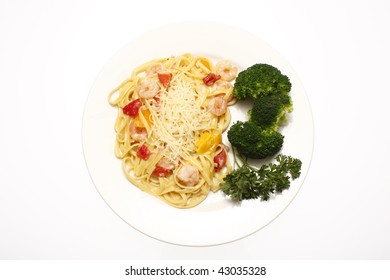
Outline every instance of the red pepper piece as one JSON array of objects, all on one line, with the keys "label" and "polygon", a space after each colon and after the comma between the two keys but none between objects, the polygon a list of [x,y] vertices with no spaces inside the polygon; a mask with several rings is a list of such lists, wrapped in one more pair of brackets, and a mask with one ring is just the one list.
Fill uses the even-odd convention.
[{"label": "red pepper piece", "polygon": [[172,79],[172,73],[158,73],[158,76],[159,80],[164,87],[167,88],[170,86],[170,83]]},{"label": "red pepper piece", "polygon": [[227,157],[227,155],[224,149],[220,153],[214,156],[214,163],[216,164],[215,167],[215,171],[217,172],[221,169],[226,165]]},{"label": "red pepper piece", "polygon": [[137,152],[137,156],[142,159],[147,160],[149,157],[151,153],[147,146],[145,145],[141,145],[143,146],[140,146]]},{"label": "red pepper piece", "polygon": [[142,106],[142,103],[140,99],[137,99],[132,101],[124,107],[123,108],[123,113],[132,117],[136,117],[138,115],[140,107]]},{"label": "red pepper piece", "polygon": [[154,168],[153,174],[157,176],[158,177],[164,177],[170,173],[172,171],[169,169],[167,169],[161,166],[157,165],[156,164],[155,170]]},{"label": "red pepper piece", "polygon": [[217,75],[213,73],[209,73],[206,77],[203,78],[203,82],[208,86],[212,86],[215,82],[221,78],[221,76],[219,75]]}]

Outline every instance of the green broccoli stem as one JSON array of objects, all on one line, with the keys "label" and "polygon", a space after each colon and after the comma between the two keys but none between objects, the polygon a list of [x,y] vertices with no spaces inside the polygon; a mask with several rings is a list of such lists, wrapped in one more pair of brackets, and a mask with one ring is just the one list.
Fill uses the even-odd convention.
[{"label": "green broccoli stem", "polygon": [[233,169],[236,169],[236,165],[239,168],[246,166],[253,171],[257,171],[257,169],[252,166],[248,164],[248,158],[237,151],[237,150],[233,145],[232,148],[233,156],[234,160]]},{"label": "green broccoli stem", "polygon": [[256,169],[248,164],[248,158],[240,153],[237,149],[236,147],[232,146],[233,154],[234,163],[233,165],[233,169],[236,169],[236,165],[239,169],[240,168],[244,166],[248,166],[251,170],[256,171]]}]

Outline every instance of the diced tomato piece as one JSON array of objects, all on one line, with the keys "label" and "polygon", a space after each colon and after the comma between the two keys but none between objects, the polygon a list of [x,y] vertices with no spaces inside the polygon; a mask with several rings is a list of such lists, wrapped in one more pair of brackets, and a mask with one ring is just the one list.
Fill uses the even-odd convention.
[{"label": "diced tomato piece", "polygon": [[209,73],[206,77],[203,78],[203,82],[208,86],[212,86],[215,82],[221,78],[221,76],[219,75],[217,75],[213,73]]},{"label": "diced tomato piece", "polygon": [[158,105],[160,102],[161,97],[161,93],[158,93],[158,94],[153,97],[153,98]]},{"label": "diced tomato piece", "polygon": [[172,73],[158,73],[158,76],[159,80],[165,88],[168,88],[170,85],[170,83],[172,79]]},{"label": "diced tomato piece", "polygon": [[145,145],[141,145],[143,146],[140,146],[137,152],[137,156],[142,159],[147,160],[149,157],[151,153],[147,146]]},{"label": "diced tomato piece", "polygon": [[142,103],[140,99],[137,99],[132,101],[124,107],[123,108],[123,113],[132,117],[136,117],[138,115],[140,107],[142,106]]},{"label": "diced tomato piece", "polygon": [[171,171],[170,169],[167,169],[159,165],[156,165],[155,170],[154,168],[153,174],[159,177],[164,177],[168,175]]},{"label": "diced tomato piece", "polygon": [[221,169],[226,165],[227,157],[227,155],[224,149],[220,153],[214,156],[214,163],[216,164],[215,167],[215,171],[217,172]]},{"label": "diced tomato piece", "polygon": [[153,174],[159,177],[164,177],[168,175],[172,170],[175,166],[171,161],[164,157],[160,159],[158,163],[157,163],[153,172]]}]

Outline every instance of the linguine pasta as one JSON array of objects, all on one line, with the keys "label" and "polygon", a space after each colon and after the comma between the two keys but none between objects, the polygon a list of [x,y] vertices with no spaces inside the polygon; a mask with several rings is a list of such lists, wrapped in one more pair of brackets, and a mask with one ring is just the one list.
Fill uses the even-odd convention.
[{"label": "linguine pasta", "polygon": [[232,81],[238,72],[226,61],[221,61],[214,64],[210,59],[189,54],[153,60],[134,69],[130,76],[109,94],[109,103],[119,109],[115,125],[116,138],[115,155],[121,160],[124,173],[129,181],[142,190],[159,198],[173,206],[181,208],[187,208],[195,206],[202,202],[210,191],[219,191],[219,185],[232,168],[228,159],[227,147],[222,143],[222,134],[228,127],[231,117],[228,105],[234,104]]}]

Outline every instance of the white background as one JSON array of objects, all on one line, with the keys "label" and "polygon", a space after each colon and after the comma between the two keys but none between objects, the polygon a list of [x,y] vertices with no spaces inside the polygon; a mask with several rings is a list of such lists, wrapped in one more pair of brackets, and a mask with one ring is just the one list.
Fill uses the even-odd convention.
[{"label": "white background", "polygon": [[[295,259],[390,259],[390,178],[388,121],[390,61],[389,48],[390,6],[387,1],[202,1],[88,1],[2,1],[0,6],[0,259]],[[97,75],[109,58],[121,47],[144,32],[168,23],[174,23],[188,20],[213,21],[238,27],[253,33],[273,46],[289,61],[305,86],[313,111],[315,130],[315,143],[312,163],[303,187],[294,201],[282,215],[264,229],[244,239],[221,246],[196,248],[171,245],[150,238],[135,230],[119,218],[106,204],[96,190],[88,174],[82,151],[81,130],[83,111],[89,91]]]}]

